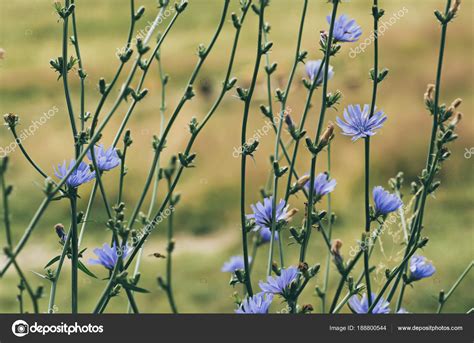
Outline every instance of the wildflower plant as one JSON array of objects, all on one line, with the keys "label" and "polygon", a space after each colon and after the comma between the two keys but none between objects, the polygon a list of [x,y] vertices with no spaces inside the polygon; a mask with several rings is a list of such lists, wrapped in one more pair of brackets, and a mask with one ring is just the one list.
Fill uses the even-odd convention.
[{"label": "wildflower plant", "polygon": [[[94,87],[98,90],[98,102],[86,102],[88,61],[82,58],[76,11],[82,5],[73,0],[55,1],[54,9],[62,28],[61,55],[52,57],[50,64],[64,93],[72,143],[69,157],[51,170],[43,170],[18,139],[19,116],[11,113],[4,115],[6,125],[33,171],[44,179],[44,198],[17,242],[14,238],[9,208],[13,187],[7,183],[9,157],[0,159],[0,181],[6,242],[4,249],[6,260],[0,267],[0,279],[13,268],[31,301],[33,312],[40,313],[41,297],[48,298],[47,312],[55,311],[57,287],[65,287],[61,276],[65,263],[70,264],[70,312],[104,313],[115,297],[126,297],[128,306],[123,311],[140,313],[137,293],[149,293],[142,285],[141,265],[149,238],[162,226],[161,221],[166,217],[165,251],[155,252],[150,256],[165,260],[164,272],[156,277],[157,286],[164,290],[172,313],[185,306],[175,299],[173,272],[180,272],[174,265],[175,236],[174,211],[179,208],[181,195],[176,190],[183,176],[199,165],[200,159],[194,145],[209,122],[220,111],[223,100],[232,93],[242,108],[240,138],[239,198],[240,252],[223,264],[220,271],[231,274],[231,283],[236,293],[237,314],[266,314],[277,296],[288,305],[290,313],[308,313],[314,310],[312,304],[300,304],[300,294],[314,288],[323,313],[337,313],[344,309],[356,313],[407,313],[403,307],[407,284],[418,288],[418,281],[433,276],[436,267],[418,252],[429,244],[424,222],[428,212],[428,199],[440,186],[437,176],[450,156],[449,146],[457,137],[456,130],[462,116],[458,109],[462,101],[456,98],[449,106],[440,103],[447,26],[458,16],[459,0],[448,0],[445,12],[434,12],[441,27],[441,43],[435,84],[427,86],[424,101],[432,121],[425,166],[413,181],[411,199],[403,192],[403,173],[389,180],[390,192],[379,186],[372,187],[371,172],[381,161],[371,161],[371,144],[383,145],[381,131],[390,129],[392,114],[376,109],[381,101],[378,92],[389,72],[379,66],[378,37],[379,20],[385,15],[377,0],[371,6],[373,21],[373,67],[368,73],[371,83],[371,98],[364,105],[344,104],[342,117],[335,118],[339,131],[328,118],[344,99],[340,90],[329,90],[335,78],[345,78],[331,63],[347,45],[358,41],[362,34],[361,26],[344,11],[344,3],[338,0],[318,5],[329,13],[326,23],[320,23],[319,48],[303,46],[309,0],[303,0],[299,25],[295,33],[294,57],[288,69],[281,72],[271,53],[275,48],[266,14],[271,2],[267,0],[240,0],[236,13],[231,11],[231,0],[224,0],[212,37],[196,48],[195,65],[173,107],[168,109],[167,94],[169,79],[161,55],[172,52],[167,50],[168,37],[191,4],[184,0],[172,4],[169,0],[159,0],[154,22],[163,24],[159,34],[153,25],[146,36],[132,41],[133,34],[145,11],[144,6],[136,9],[134,0],[130,1],[129,34],[117,57],[118,68],[111,78],[102,77]],[[347,259],[342,240],[332,238],[336,219],[331,197],[350,195],[335,191],[337,182],[332,176],[333,140],[347,139],[349,135],[355,148],[364,145],[364,179],[359,188],[364,197],[357,236],[362,236],[356,254]],[[159,72],[160,104],[158,129],[150,143],[152,155],[142,187],[127,187],[128,158],[131,153],[141,153],[142,147],[137,147],[128,124],[143,100],[153,91],[145,88],[151,69],[156,66]],[[190,120],[184,149],[176,150],[167,143],[193,98],[200,95],[195,86],[208,59],[227,29],[232,35],[221,87],[205,115]],[[51,204],[56,201],[67,203],[70,215],[69,223],[56,225],[50,236],[59,238],[60,254],[52,258],[38,275],[49,283],[49,296],[41,286],[35,289],[18,261]],[[386,277],[379,288],[373,286],[373,247],[382,233],[389,216],[401,211],[402,224],[406,231],[401,260],[386,270]],[[264,101],[258,108],[271,125],[272,154],[268,160],[268,181],[259,193],[247,188],[249,158],[259,161],[259,140],[249,141],[249,122],[255,115],[255,101]],[[245,82],[240,82],[233,76],[241,34],[249,16],[257,16],[255,53],[252,57],[252,69]],[[93,308],[82,308],[78,291],[79,275],[94,278],[105,268],[109,275],[101,281],[103,289]],[[301,108],[300,120],[287,109],[298,74],[308,77],[302,81],[306,99]],[[100,229],[106,232],[110,238],[92,251],[97,256],[86,261],[85,237]],[[438,313],[473,266],[471,262],[448,293],[440,292]],[[111,121],[123,112],[122,120],[110,143],[104,138]],[[325,253],[318,249],[317,258],[327,256],[323,266],[308,253],[320,239]],[[91,209],[99,201],[103,215],[97,219]],[[334,285],[330,275],[333,262],[339,275]],[[303,208],[290,208],[289,203],[303,199]],[[297,249],[298,259],[289,261],[289,249]],[[266,274],[257,275],[256,264],[262,262]],[[256,96],[262,79],[264,83],[264,96]],[[286,85],[276,88],[277,72]],[[114,181],[117,196],[112,197],[109,187]],[[70,85],[73,78],[79,81],[78,91]],[[318,164],[324,156],[328,164],[324,169]],[[264,260],[256,253],[261,250],[269,253]],[[358,278],[353,275],[361,263],[362,272]],[[320,98],[318,110],[314,105],[316,92]],[[307,124],[313,114],[316,123],[314,127]],[[302,148],[309,154],[309,159],[302,159]],[[262,198],[249,204],[256,193]],[[135,194],[135,201],[130,200],[127,192]],[[169,164],[163,157],[169,153]]]}]

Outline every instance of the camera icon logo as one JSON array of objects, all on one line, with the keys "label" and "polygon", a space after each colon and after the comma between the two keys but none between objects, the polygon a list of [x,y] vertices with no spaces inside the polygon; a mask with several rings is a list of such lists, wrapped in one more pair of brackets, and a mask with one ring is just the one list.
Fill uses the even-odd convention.
[{"label": "camera icon logo", "polygon": [[23,320],[16,320],[12,325],[12,331],[15,336],[20,337],[26,336],[29,332],[29,325]]}]

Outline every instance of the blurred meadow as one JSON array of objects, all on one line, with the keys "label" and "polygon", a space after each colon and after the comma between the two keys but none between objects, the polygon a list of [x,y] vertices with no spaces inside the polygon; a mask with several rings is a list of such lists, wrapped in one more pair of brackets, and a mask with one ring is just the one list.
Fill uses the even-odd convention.
[{"label": "blurred meadow", "polygon": [[[233,312],[234,306],[228,273],[219,272],[222,265],[231,255],[241,254],[239,209],[240,159],[233,156],[234,148],[239,146],[243,105],[232,90],[197,140],[193,150],[197,153],[196,168],[186,170],[177,190],[182,196],[175,212],[174,290],[179,312]],[[409,312],[435,312],[440,289],[448,290],[473,257],[474,199],[473,84],[474,2],[464,0],[458,17],[449,26],[440,100],[449,104],[457,97],[464,99],[460,109],[465,114],[459,129],[459,139],[450,146],[452,154],[439,176],[442,185],[428,201],[424,233],[430,240],[423,253],[436,265],[436,275],[407,288],[404,306]],[[427,83],[434,83],[439,45],[440,28],[432,11],[445,8],[445,0],[379,0],[386,13],[381,22],[390,20],[393,13],[406,8],[405,13],[380,36],[380,65],[391,70],[379,91],[377,106],[385,111],[389,119],[371,142],[372,185],[384,185],[401,170],[405,173],[405,199],[409,199],[409,185],[424,168],[432,120],[424,106],[423,97]],[[23,143],[40,167],[52,174],[53,166],[73,156],[72,140],[62,86],[48,61],[61,55],[62,28],[49,0],[17,0],[0,2],[0,47],[6,51],[0,63],[0,113],[14,112],[20,116],[19,132],[55,106],[58,112]],[[86,110],[93,111],[99,99],[97,86],[100,76],[110,81],[119,63],[114,53],[124,45],[129,28],[129,0],[78,0],[76,10],[82,57],[87,75]],[[218,22],[223,0],[190,0],[189,7],[177,21],[161,50],[163,68],[170,78],[166,93],[167,115],[175,108],[197,59],[197,44],[208,44]],[[362,233],[364,221],[363,184],[363,143],[354,143],[338,133],[332,144],[331,174],[339,182],[333,196],[333,210],[337,215],[332,237],[344,240],[343,255],[347,258]],[[370,103],[371,85],[368,74],[373,62],[372,45],[352,58],[349,53],[369,36],[372,23],[370,0],[342,2],[339,12],[353,17],[364,29],[360,42],[344,44],[342,50],[332,62],[335,72],[328,91],[342,90],[343,97],[335,112],[332,108],[327,114],[328,120],[334,120],[349,103]],[[124,199],[129,215],[143,186],[153,154],[151,137],[159,131],[160,86],[158,69],[155,63],[144,84],[151,92],[138,106],[128,125],[132,132],[133,144],[129,154]],[[163,161],[183,150],[189,136],[187,124],[192,117],[203,118],[217,96],[225,73],[234,29],[229,17],[221,36],[205,64],[196,84],[196,97],[186,105],[174,125],[167,144]],[[61,251],[53,228],[56,223],[68,225],[69,211],[67,200],[51,204],[18,260],[33,286],[44,285],[46,297],[39,302],[45,312],[50,284],[31,272],[42,272],[45,264]],[[275,43],[269,59],[279,64],[271,86],[284,88],[293,60],[302,0],[272,0],[265,17],[271,26],[269,39]],[[17,149],[11,153],[7,181],[15,186],[10,202],[15,241],[19,239],[43,197],[43,181]],[[141,312],[170,312],[166,294],[157,286],[156,277],[164,274],[165,260],[148,256],[155,252],[166,252],[165,227],[165,222],[148,239],[143,257],[141,286],[150,290],[152,294],[135,296]],[[270,131],[262,139],[253,161],[249,159],[247,191],[248,213],[251,205],[260,199],[259,189],[267,182],[275,135]],[[255,57],[257,17],[250,11],[243,28],[233,74],[244,87],[249,84]],[[302,41],[309,59],[320,59],[319,32],[328,27],[325,18],[331,9],[327,1],[311,0]],[[377,244],[372,262],[376,265],[376,288],[381,285],[386,266],[393,266],[403,248],[401,234],[396,223]],[[84,258],[93,257],[92,249],[109,240],[110,234],[106,229],[103,204],[97,198],[82,246],[88,248]],[[106,282],[80,273],[80,312],[91,312]],[[0,312],[17,312],[17,276],[12,267],[0,281]],[[474,306],[472,272],[446,305],[445,312],[465,312]],[[248,136],[266,124],[258,106],[267,102],[265,74],[262,66],[249,120]],[[288,102],[293,118],[299,122],[307,91],[300,81],[305,76],[303,64],[299,66]],[[57,297],[57,312],[70,311],[69,266],[66,262]],[[326,254],[320,235],[313,235],[307,260],[325,266]],[[157,13],[155,0],[137,0],[137,6],[144,5],[147,11],[136,27],[137,35]],[[313,288],[324,281],[321,273],[303,293],[301,304],[310,303],[319,311],[319,300]],[[123,103],[105,132],[103,142],[110,144],[127,108]],[[264,279],[268,245],[258,251],[253,283]],[[119,170],[113,170],[103,179],[111,199],[116,199]],[[317,90],[306,127],[310,136],[314,135],[320,99]],[[127,299],[121,295],[111,301],[107,312],[126,311]],[[302,148],[296,168],[301,175],[310,167],[310,156]],[[78,108],[79,80],[76,71],[69,76],[74,104]],[[0,148],[9,145],[13,139],[7,127],[0,127]],[[84,211],[92,183],[81,187],[79,207]],[[298,246],[288,245],[286,260],[289,265],[297,262]],[[301,197],[290,200],[291,205],[300,209],[295,224],[301,221],[303,202]],[[337,283],[335,266],[331,265],[329,300]],[[0,247],[6,245],[3,222],[0,226]],[[325,153],[318,163],[318,172],[326,169]],[[106,277],[105,269],[90,267],[100,277]],[[285,306],[277,301],[271,306],[274,313]],[[284,243],[290,245],[289,232],[284,231]],[[238,12],[238,1],[232,1],[231,10]],[[107,103],[109,110],[117,87]]]}]

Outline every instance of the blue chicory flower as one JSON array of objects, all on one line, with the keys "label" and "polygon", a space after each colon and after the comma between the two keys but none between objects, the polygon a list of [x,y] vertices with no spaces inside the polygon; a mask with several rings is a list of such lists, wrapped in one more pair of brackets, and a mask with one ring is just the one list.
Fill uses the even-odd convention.
[{"label": "blue chicory flower", "polygon": [[[254,219],[257,227],[256,230],[266,228],[271,229],[272,221],[273,197],[268,197],[263,200],[263,203],[259,202],[254,205],[250,205],[253,211],[253,214],[246,215],[248,219]],[[287,219],[288,211],[289,206],[286,206],[285,200],[281,200],[277,205],[275,214],[277,223],[282,220]]]},{"label": "blue chicory flower", "polygon": [[[244,260],[243,256],[232,256],[229,261],[225,262],[222,268],[221,269],[222,272],[230,272],[232,273],[238,270],[243,270],[244,268]],[[249,255],[249,263],[251,262],[251,258]]]},{"label": "blue chicory flower", "polygon": [[[96,160],[97,166],[100,171],[108,171],[118,166],[121,161],[115,148],[110,146],[108,149],[104,149],[104,147],[102,144],[98,146],[94,146],[94,153]],[[89,150],[87,153],[88,158],[92,161],[92,155]]]},{"label": "blue chicory flower", "polygon": [[[72,188],[76,188],[82,184],[89,182],[95,178],[95,172],[91,171],[89,165],[81,161],[78,166],[71,174],[66,181],[67,186]],[[75,159],[71,159],[69,166],[65,160],[62,165],[58,165],[58,169],[54,168],[55,176],[62,180],[69,172],[73,168],[76,163]]]},{"label": "blue chicory flower", "polygon": [[352,141],[355,141],[360,138],[369,137],[375,135],[374,131],[382,127],[387,118],[382,111],[376,111],[373,116],[369,118],[370,110],[369,105],[365,104],[362,110],[361,105],[350,105],[345,109],[343,114],[345,121],[337,117],[336,119],[338,126],[342,129],[342,133],[348,136],[352,136]]},{"label": "blue chicory flower", "polygon": [[289,289],[292,282],[296,280],[298,273],[298,269],[292,266],[285,269],[281,269],[280,276],[267,276],[267,282],[260,281],[259,286],[262,291],[269,293],[275,294],[279,294],[284,296],[288,294]]},{"label": "blue chicory flower", "polygon": [[97,248],[93,250],[94,254],[97,255],[98,259],[89,259],[89,264],[97,265],[101,265],[110,270],[114,268],[120,256],[123,260],[129,255],[130,250],[127,246],[125,249],[117,248],[115,242],[112,247],[105,243],[102,249]]},{"label": "blue chicory flower", "polygon": [[[258,232],[260,236],[261,240],[260,242],[263,243],[267,243],[271,241],[271,230],[272,229],[264,227],[266,228],[261,228]],[[274,234],[274,237],[276,241],[280,238],[279,237],[277,230]]]},{"label": "blue chicory flower", "polygon": [[[349,300],[349,305],[352,311],[358,314],[368,313],[369,308],[367,295],[365,292],[360,300],[357,295],[352,296]],[[381,297],[378,303],[374,307],[372,311],[373,314],[388,314],[390,311],[389,307],[389,303],[382,297]],[[375,301],[376,297],[375,293],[372,293],[371,296],[372,302]]]},{"label": "blue chicory flower", "polygon": [[381,215],[384,216],[400,208],[403,204],[400,198],[395,194],[391,194],[387,191],[386,191],[380,186],[376,186],[373,190],[373,197],[375,205],[375,218]]},{"label": "blue chicory flower", "polygon": [[273,299],[273,294],[269,294],[262,292],[256,294],[252,297],[249,297],[242,301],[240,307],[234,312],[240,314],[267,314]]},{"label": "blue chicory flower", "polygon": [[[306,72],[309,78],[313,83],[316,78],[316,85],[321,85],[323,81],[324,77],[324,65],[322,66],[321,67],[322,61],[321,59],[317,60],[312,60],[307,62],[306,65]],[[331,80],[334,74],[333,68],[330,64],[328,70],[328,79]],[[319,75],[318,73],[319,70]]]},{"label": "blue chicory flower", "polygon": [[415,281],[432,276],[436,270],[434,266],[423,256],[417,255],[413,255],[410,260],[410,274],[409,278],[411,281]]},{"label": "blue chicory flower", "polygon": [[[314,182],[313,190],[315,199],[313,200],[316,202],[320,200],[323,196],[333,191],[335,188],[337,184],[336,180],[332,179],[330,181],[329,176],[327,173],[320,173],[315,177]],[[304,186],[307,191],[309,192],[310,188],[310,180],[308,180]]]},{"label": "blue chicory flower", "polygon": [[[362,33],[361,26],[357,25],[354,19],[350,19],[347,15],[342,15],[338,18],[336,18],[334,25],[333,37],[336,42],[354,42],[358,40]],[[331,22],[331,17],[329,14],[326,18],[329,25]]]}]

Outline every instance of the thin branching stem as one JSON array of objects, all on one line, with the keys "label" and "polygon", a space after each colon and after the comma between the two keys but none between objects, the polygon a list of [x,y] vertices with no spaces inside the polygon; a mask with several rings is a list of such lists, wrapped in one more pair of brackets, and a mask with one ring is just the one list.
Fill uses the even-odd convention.
[{"label": "thin branching stem", "polygon": [[[283,97],[281,100],[281,106],[279,116],[279,120],[275,143],[274,154],[275,158],[279,155],[280,141],[287,101],[295,73],[300,60],[301,49],[301,45],[308,2],[309,1],[305,0],[303,7],[300,24],[299,28],[294,61],[288,80],[286,87],[283,93]],[[272,270],[273,254],[275,237],[276,227],[277,226],[276,213],[278,191],[279,171],[277,171],[274,164],[273,188],[272,207],[271,236],[269,254],[267,266],[267,274],[271,276]],[[280,260],[282,269],[284,265],[282,245],[283,235],[280,235],[279,240]]]}]

